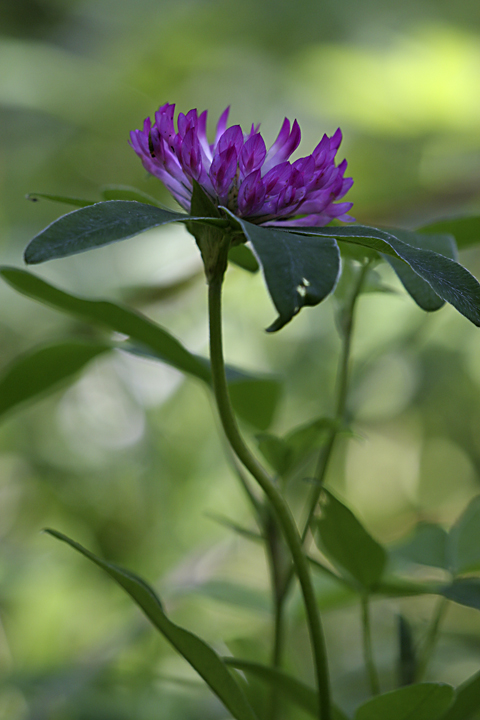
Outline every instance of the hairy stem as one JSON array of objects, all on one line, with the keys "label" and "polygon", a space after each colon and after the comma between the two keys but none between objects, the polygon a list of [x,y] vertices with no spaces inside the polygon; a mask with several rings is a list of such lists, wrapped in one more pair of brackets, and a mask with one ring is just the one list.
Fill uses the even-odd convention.
[{"label": "hairy stem", "polygon": [[380,689],[378,675],[375,664],[373,654],[371,631],[369,595],[363,594],[361,598],[362,619],[363,641],[363,647],[364,659],[372,695],[377,695],[380,693]]},{"label": "hairy stem", "polygon": [[250,451],[241,435],[231,407],[225,374],[222,337],[221,302],[223,279],[223,271],[210,279],[209,288],[210,351],[213,387],[220,417],[225,434],[233,450],[238,458],[259,484],[267,497],[274,512],[292,557],[292,561],[302,590],[313,653],[316,679],[319,695],[319,719],[324,720],[331,720],[331,710],[330,689],[325,645],[322,627],[316,601],[308,563],[303,551],[301,539],[291,512],[272,479]]}]

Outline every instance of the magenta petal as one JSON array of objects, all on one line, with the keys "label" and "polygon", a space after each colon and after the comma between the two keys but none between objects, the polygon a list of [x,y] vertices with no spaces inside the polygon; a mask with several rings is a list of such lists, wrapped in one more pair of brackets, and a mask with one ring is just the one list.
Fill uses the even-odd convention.
[{"label": "magenta petal", "polygon": [[264,140],[260,134],[255,134],[246,141],[239,155],[239,165],[241,173],[244,177],[261,167],[266,157],[266,148]]},{"label": "magenta petal", "polygon": [[215,155],[210,168],[210,178],[213,186],[219,197],[223,199],[227,195],[231,184],[236,174],[237,168],[237,153],[234,146],[230,146],[221,153]]},{"label": "magenta petal", "polygon": [[260,170],[258,169],[247,176],[240,187],[238,195],[238,208],[241,215],[246,216],[255,215],[260,209],[263,203],[265,196],[265,188],[261,176]]},{"label": "magenta petal", "polygon": [[244,143],[243,133],[241,128],[239,125],[235,125],[228,128],[219,139],[216,149],[216,153],[221,153],[230,148],[234,146],[237,157]]},{"label": "magenta petal", "polygon": [[228,118],[230,110],[230,105],[224,111],[220,117],[217,124],[215,140],[214,147],[216,147],[218,143],[219,138],[222,136],[226,129],[227,125]]}]

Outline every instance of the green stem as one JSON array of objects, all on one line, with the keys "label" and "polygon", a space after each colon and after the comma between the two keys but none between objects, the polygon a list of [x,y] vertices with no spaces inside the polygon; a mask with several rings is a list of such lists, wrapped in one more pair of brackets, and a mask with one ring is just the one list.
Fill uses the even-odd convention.
[{"label": "green stem", "polygon": [[337,422],[330,432],[328,439],[320,454],[315,473],[315,481],[308,505],[309,509],[301,539],[305,542],[321,493],[338,434],[345,420],[346,408],[350,371],[350,359],[356,304],[366,277],[371,265],[370,259],[361,267],[348,302],[342,314],[341,331],[343,341],[337,383],[338,392],[337,397],[335,418]]},{"label": "green stem", "polygon": [[418,663],[416,675],[416,681],[419,682],[424,678],[430,661],[436,646],[438,639],[440,627],[448,608],[448,599],[442,596],[438,601],[431,621],[424,640],[423,649]]},{"label": "green stem", "polygon": [[213,387],[220,417],[225,434],[235,454],[259,484],[270,502],[289,548],[302,591],[314,658],[315,672],[319,695],[319,719],[324,720],[331,720],[331,709],[330,690],[324,637],[307,559],[303,553],[302,544],[295,522],[287,505],[276,487],[274,482],[252,454],[245,443],[240,433],[231,407],[225,374],[222,340],[221,301],[223,278],[223,271],[210,279],[209,294],[210,353]]},{"label": "green stem", "polygon": [[368,676],[370,688],[372,695],[378,695],[380,692],[379,680],[374,660],[371,633],[369,596],[363,594],[361,597],[362,619],[363,639],[363,648],[365,664]]},{"label": "green stem", "polygon": [[[346,403],[348,390],[351,348],[356,304],[372,262],[368,260],[361,268],[357,275],[356,282],[343,313],[342,332],[342,346],[337,383],[337,397],[335,418],[337,423],[330,433],[326,443],[323,447],[319,457],[315,473],[315,482],[308,506],[308,514],[302,534],[302,544],[306,543],[309,530],[319,498],[339,431],[345,419]],[[275,623],[274,644],[272,657],[279,665],[281,661],[281,648],[283,644],[283,633],[284,604],[288,596],[295,570],[291,568],[290,572],[286,575],[281,592],[277,592],[275,600]],[[274,564],[275,560],[268,545],[267,549],[269,553],[270,565]],[[269,720],[275,720],[274,709]]]}]

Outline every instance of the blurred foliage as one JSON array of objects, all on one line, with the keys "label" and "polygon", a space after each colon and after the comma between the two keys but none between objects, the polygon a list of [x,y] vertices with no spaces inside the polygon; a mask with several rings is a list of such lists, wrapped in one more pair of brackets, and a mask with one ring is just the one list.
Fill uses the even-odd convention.
[{"label": "blurred foliage", "polygon": [[[0,4],[0,237],[2,262],[21,266],[25,243],[65,209],[46,200],[27,202],[24,195],[37,192],[99,200],[103,184],[131,185],[169,205],[171,201],[159,183],[146,175],[127,143],[129,133],[163,102],[176,102],[181,110],[209,108],[212,120],[230,103],[234,123],[260,122],[272,142],[285,115],[299,120],[306,150],[340,125],[344,134],[343,152],[355,181],[351,196],[358,221],[415,227],[441,217],[480,210],[480,5],[476,2],[312,0],[221,0],[3,0]],[[189,720],[227,717],[223,709],[108,579],[40,531],[46,525],[62,530],[105,558],[131,568],[157,585],[174,620],[194,630],[219,650],[259,662],[267,661],[271,628],[265,561],[260,546],[212,519],[208,512],[255,531],[243,493],[224,455],[210,400],[201,384],[151,360],[115,351],[95,358],[68,388],[8,416],[0,427],[0,720]],[[359,303],[350,411],[355,431],[339,442],[328,480],[378,538],[391,543],[407,535],[418,520],[449,527],[480,488],[480,337],[477,330],[450,308],[425,316],[406,295],[386,265]],[[225,302],[225,338],[228,361],[247,370],[273,372],[285,379],[284,398],[271,431],[284,437],[292,427],[331,414],[339,343],[335,325],[335,299],[305,311],[275,337],[262,333],[274,316],[260,278],[235,267],[229,273]],[[205,290],[196,249],[183,228],[164,228],[115,246],[41,266],[41,276],[71,292],[132,302],[198,353],[206,352]],[[342,586],[320,575],[317,590],[325,617],[336,699],[348,712],[368,695],[361,657],[359,608]],[[96,329],[20,297],[4,284],[0,288],[0,369],[20,354],[69,336],[84,344],[99,343]],[[477,670],[480,657],[480,615],[452,604],[431,669],[431,678],[458,684]],[[431,599],[375,600],[372,626],[382,689],[394,687],[397,658],[397,616],[400,612],[417,639],[424,631],[433,607]],[[288,669],[308,683],[312,678],[298,597],[290,602]],[[480,255],[471,248],[460,259],[479,277]],[[287,491],[298,506],[306,484],[292,478]]]}]

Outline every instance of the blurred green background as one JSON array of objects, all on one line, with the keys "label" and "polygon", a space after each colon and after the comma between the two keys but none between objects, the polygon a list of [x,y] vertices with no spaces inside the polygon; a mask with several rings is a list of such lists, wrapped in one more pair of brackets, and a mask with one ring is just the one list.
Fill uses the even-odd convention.
[{"label": "blurred green background", "polygon": [[[230,104],[232,123],[261,123],[266,142],[273,142],[284,116],[299,120],[303,136],[300,154],[308,154],[323,134],[341,126],[345,138],[338,158],[347,157],[355,184],[349,195],[358,222],[415,227],[434,218],[480,210],[480,4],[472,0],[383,2],[379,0],[215,0],[2,0],[0,7],[0,234],[2,264],[20,265],[27,240],[68,208],[45,201],[27,203],[26,192],[42,192],[98,199],[100,186],[110,183],[132,185],[171,203],[158,181],[147,177],[127,142],[128,133],[165,102],[175,102],[181,111],[210,109],[210,131],[221,111]],[[94,360],[74,384],[4,419],[0,429],[0,720],[190,720],[228,717],[223,709],[107,577],[39,530],[50,525],[154,582],[176,621],[194,629],[221,651],[266,660],[271,622],[263,550],[234,534],[207,515],[216,512],[253,529],[245,499],[225,459],[210,398],[199,384],[160,364],[119,353]],[[385,267],[381,279],[398,293],[364,295],[359,304],[351,410],[356,417],[355,436],[339,445],[328,480],[380,539],[395,542],[420,518],[450,524],[480,488],[480,334],[450,307],[428,316],[416,307]],[[59,286],[92,297],[104,296],[132,302],[180,338],[189,349],[205,354],[207,338],[205,288],[196,247],[184,229],[173,226],[91,253],[44,265],[35,271]],[[277,373],[284,381],[284,394],[272,430],[277,432],[331,411],[338,349],[333,300],[305,311],[276,336],[263,333],[275,315],[260,278],[234,268],[229,273],[224,306],[227,359],[243,368]],[[348,711],[368,695],[362,664],[358,607],[334,586],[320,583],[317,591],[323,607],[336,696]],[[97,332],[0,286],[0,369],[26,350],[68,335],[87,339]],[[457,684],[478,669],[480,658],[480,616],[452,606],[429,677]],[[432,610],[431,600],[376,601],[374,612],[375,651],[385,691],[393,686],[396,659],[395,616],[401,609],[421,634]],[[298,597],[290,605],[288,668],[312,680]],[[480,255],[472,249],[460,259],[479,278]],[[157,288],[150,297],[137,292],[140,286]]]}]

